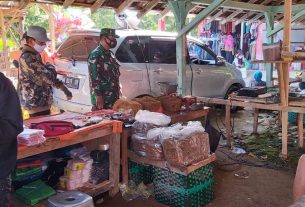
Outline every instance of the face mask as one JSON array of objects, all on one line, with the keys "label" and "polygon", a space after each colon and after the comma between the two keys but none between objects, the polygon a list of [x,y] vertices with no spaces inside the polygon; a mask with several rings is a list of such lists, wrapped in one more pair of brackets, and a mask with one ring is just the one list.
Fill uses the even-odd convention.
[{"label": "face mask", "polygon": [[42,53],[45,48],[46,48],[46,45],[41,45],[35,44],[33,47],[37,52]]},{"label": "face mask", "polygon": [[109,39],[109,38],[105,38],[109,41],[106,41],[110,48],[115,48],[117,44],[117,40],[116,39],[112,40]]}]

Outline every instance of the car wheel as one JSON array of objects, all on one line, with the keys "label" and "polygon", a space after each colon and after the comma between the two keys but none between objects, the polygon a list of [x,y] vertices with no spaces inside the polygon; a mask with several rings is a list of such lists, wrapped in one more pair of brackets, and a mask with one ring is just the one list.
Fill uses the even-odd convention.
[{"label": "car wheel", "polygon": [[[225,99],[228,99],[230,94],[239,90],[240,88],[241,90],[241,87],[237,85],[232,85],[228,90],[225,96]],[[239,107],[237,106],[232,106],[231,108],[231,112],[235,113],[236,112],[238,111]]]}]

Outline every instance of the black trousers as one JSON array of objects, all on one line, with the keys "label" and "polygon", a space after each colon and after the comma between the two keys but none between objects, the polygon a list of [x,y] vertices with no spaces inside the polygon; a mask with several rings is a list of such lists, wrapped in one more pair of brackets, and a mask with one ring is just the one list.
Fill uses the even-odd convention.
[{"label": "black trousers", "polygon": [[1,179],[0,180],[0,206],[3,207],[9,207],[9,200],[11,188],[11,180],[10,175],[9,177]]}]

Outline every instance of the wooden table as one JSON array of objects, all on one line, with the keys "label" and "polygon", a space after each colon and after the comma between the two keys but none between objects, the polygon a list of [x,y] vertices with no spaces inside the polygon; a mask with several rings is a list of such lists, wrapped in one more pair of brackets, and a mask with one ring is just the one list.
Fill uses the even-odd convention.
[{"label": "wooden table", "polygon": [[[254,109],[254,122],[253,131],[257,133],[258,121],[258,117],[259,109],[263,109],[273,111],[286,112],[293,112],[298,113],[298,133],[299,147],[303,147],[303,121],[302,117],[305,112],[304,102],[300,103],[293,102],[289,102],[289,106],[283,106],[280,104],[265,104],[252,102],[251,99],[243,100],[227,100],[214,98],[198,97],[197,96],[197,100],[206,103],[213,104],[226,105],[226,127],[227,143],[230,147],[232,143],[231,128],[231,110],[230,110],[232,106],[249,107]],[[286,159],[288,154],[287,151],[287,134],[281,133],[283,134],[282,143],[282,156]],[[282,131],[287,132],[288,123],[284,124],[282,123]],[[283,137],[286,136],[286,138]]]},{"label": "wooden table", "polygon": [[97,185],[89,184],[79,190],[90,195],[94,197],[99,194],[109,191],[110,196],[113,196],[119,192],[119,183],[120,161],[120,135],[122,131],[122,123],[117,121],[109,121],[111,120],[79,129],[72,132],[66,135],[56,136],[58,137],[49,138],[46,142],[39,146],[27,147],[19,148],[18,153],[18,159],[26,158],[32,156],[62,148],[80,143],[88,148],[88,150],[93,150],[97,149],[98,145],[105,143],[109,143],[110,154],[109,167],[110,165],[109,174],[109,180],[103,182]]},{"label": "wooden table", "polygon": [[[121,137],[121,143],[122,141],[121,149],[122,155],[121,159],[122,171],[122,182],[127,184],[128,180],[128,156],[129,158],[128,151],[128,141],[132,134],[132,132],[131,128],[124,128]],[[184,112],[177,114],[171,115],[171,124],[174,124],[180,122],[185,122],[193,120],[200,119],[204,118],[205,119],[209,111],[209,107],[205,107],[204,109],[193,111],[188,112]]]}]

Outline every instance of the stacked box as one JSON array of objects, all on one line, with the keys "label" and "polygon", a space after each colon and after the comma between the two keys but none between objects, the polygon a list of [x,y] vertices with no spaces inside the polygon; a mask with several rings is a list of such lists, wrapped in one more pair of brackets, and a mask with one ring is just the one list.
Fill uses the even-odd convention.
[{"label": "stacked box", "polygon": [[208,203],[213,199],[214,193],[213,189],[214,183],[213,172],[213,168],[211,164],[209,164],[194,171],[187,176],[169,171],[164,169],[154,167],[153,180],[155,194],[155,198],[158,202],[162,203],[171,207],[200,207]]},{"label": "stacked box", "polygon": [[135,162],[131,161],[129,161],[129,169],[128,167],[129,180],[133,181],[137,185],[141,183],[142,182],[145,184],[149,184],[153,182],[153,167],[151,166],[139,164]]}]

